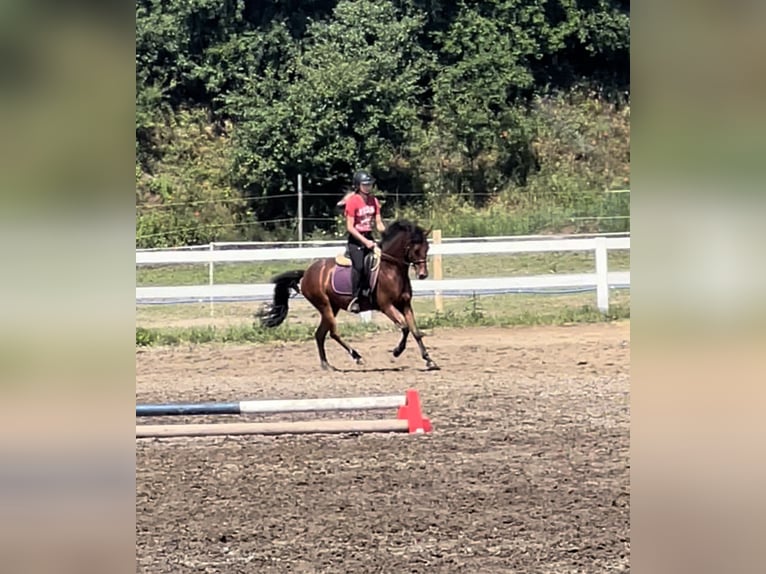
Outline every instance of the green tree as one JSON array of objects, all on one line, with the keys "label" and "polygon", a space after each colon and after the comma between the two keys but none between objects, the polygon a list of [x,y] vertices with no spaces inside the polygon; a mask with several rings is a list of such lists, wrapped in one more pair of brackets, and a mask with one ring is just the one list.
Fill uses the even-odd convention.
[{"label": "green tree", "polygon": [[438,34],[442,66],[434,82],[433,125],[441,163],[447,175],[441,178],[442,192],[475,193],[499,189],[504,180],[510,179],[523,183],[535,162],[530,146],[531,132],[524,120],[523,109],[535,81],[529,64],[541,51],[541,38],[546,30],[543,0],[531,1],[507,0],[503,2],[488,2],[461,6],[460,12],[447,31]]},{"label": "green tree", "polygon": [[[313,22],[308,26],[301,51],[287,70],[269,70],[250,79],[243,93],[230,96],[228,109],[238,120],[236,167],[238,180],[250,196],[275,196],[294,191],[297,175],[307,175],[307,209],[310,216],[328,216],[355,168],[364,166],[384,175],[408,159],[411,134],[420,128],[418,98],[422,90],[421,79],[428,66],[427,55],[418,42],[424,17],[412,9],[396,8],[391,1],[340,0],[329,20]],[[258,207],[265,218],[294,214],[294,206],[274,201]]]},{"label": "green tree", "polygon": [[[401,193],[403,207],[411,211],[438,201],[468,209],[500,198],[503,205],[527,205],[532,201],[556,202],[555,209],[591,210],[578,190],[626,185],[629,179],[629,95],[630,1],[626,0],[274,0],[136,0],[136,201],[142,233],[164,244],[226,238],[256,238],[294,222],[296,176],[304,175],[304,213],[310,225],[331,226],[333,208],[357,167],[372,169],[384,191]],[[265,220],[273,220],[273,230],[265,230]]]}]

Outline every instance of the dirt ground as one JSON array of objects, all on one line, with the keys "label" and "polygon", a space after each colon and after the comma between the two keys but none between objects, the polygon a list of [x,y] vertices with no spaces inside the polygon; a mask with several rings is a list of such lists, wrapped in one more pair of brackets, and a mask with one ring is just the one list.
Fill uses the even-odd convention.
[{"label": "dirt ground", "polygon": [[435,431],[427,435],[384,434],[142,439],[136,441],[137,571],[155,574],[190,572],[396,573],[413,572],[477,573],[524,572],[545,573],[628,572],[630,551],[629,516],[629,393],[630,327],[628,322],[577,326],[437,330],[425,340],[442,371],[426,372],[414,341],[395,362],[389,353],[398,335],[386,334],[352,340],[367,362],[358,368],[335,342],[328,341],[329,360],[342,372],[320,372],[314,343],[137,349],[136,401],[142,403],[169,401],[188,402],[397,394],[416,387]]}]

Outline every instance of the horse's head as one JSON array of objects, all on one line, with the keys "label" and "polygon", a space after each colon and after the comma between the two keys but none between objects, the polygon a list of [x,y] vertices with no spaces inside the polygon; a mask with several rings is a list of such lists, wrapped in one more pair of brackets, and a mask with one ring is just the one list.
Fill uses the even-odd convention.
[{"label": "horse's head", "polygon": [[427,238],[431,230],[425,230],[415,224],[405,221],[396,221],[389,226],[383,234],[382,243],[382,250],[399,259],[405,264],[414,266],[418,279],[426,279],[428,275],[427,261],[429,246]]},{"label": "horse's head", "polygon": [[418,279],[422,280],[427,278],[429,273],[428,271],[427,260],[429,248],[427,237],[431,230],[424,230],[417,226],[411,238],[408,260],[415,266]]}]

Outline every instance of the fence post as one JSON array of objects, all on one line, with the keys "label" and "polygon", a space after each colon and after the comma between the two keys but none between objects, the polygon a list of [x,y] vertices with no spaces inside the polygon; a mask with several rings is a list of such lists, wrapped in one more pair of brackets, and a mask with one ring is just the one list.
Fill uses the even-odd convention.
[{"label": "fence post", "polygon": [[609,295],[608,272],[608,268],[607,245],[605,237],[595,237],[595,244],[596,273],[597,277],[597,305],[599,310],[603,313],[607,313],[609,309]]},{"label": "fence post", "polygon": [[[433,264],[434,279],[438,281],[443,280],[442,258],[442,254],[435,254]],[[434,300],[436,312],[443,313],[444,309],[443,300],[443,296],[441,291],[436,291],[434,294]],[[433,231],[433,245],[441,245],[442,241],[442,231],[439,229]]]},{"label": "fence post", "polygon": [[209,270],[209,286],[211,290],[209,298],[209,307],[210,317],[214,317],[214,305],[212,292],[212,288],[214,284],[214,265],[213,260],[214,242],[211,242],[209,246],[210,253]]},{"label": "fence post", "polygon": [[297,207],[298,223],[298,241],[300,246],[302,246],[303,238],[303,196],[302,179],[302,175],[298,173],[298,203]]}]

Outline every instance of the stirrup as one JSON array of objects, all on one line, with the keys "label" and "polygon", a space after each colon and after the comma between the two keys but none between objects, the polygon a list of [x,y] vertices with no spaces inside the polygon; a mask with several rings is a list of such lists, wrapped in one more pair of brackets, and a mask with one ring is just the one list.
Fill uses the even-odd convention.
[{"label": "stirrup", "polygon": [[353,313],[357,313],[360,312],[360,305],[358,299],[359,298],[355,298],[349,303],[348,307],[348,311]]}]

